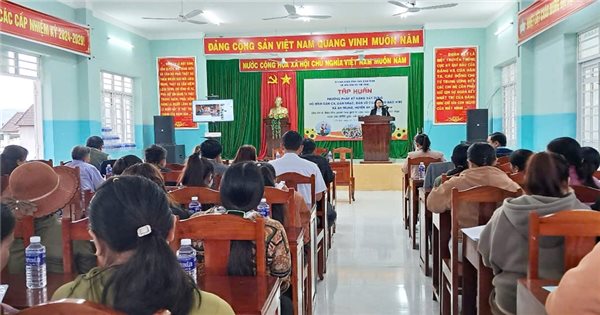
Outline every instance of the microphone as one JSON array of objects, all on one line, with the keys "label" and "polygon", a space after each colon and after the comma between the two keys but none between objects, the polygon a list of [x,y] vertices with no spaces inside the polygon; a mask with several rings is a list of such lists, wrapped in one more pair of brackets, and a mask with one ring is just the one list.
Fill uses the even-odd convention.
[{"label": "microphone", "polygon": [[390,107],[386,105],[383,105],[382,108],[389,109]]}]

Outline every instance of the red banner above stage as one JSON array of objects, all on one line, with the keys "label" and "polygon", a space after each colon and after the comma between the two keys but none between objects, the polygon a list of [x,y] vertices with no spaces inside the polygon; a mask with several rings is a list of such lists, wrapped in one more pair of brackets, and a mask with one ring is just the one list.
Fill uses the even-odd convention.
[{"label": "red banner above stage", "polygon": [[240,72],[259,72],[282,71],[318,70],[337,69],[349,69],[372,68],[401,67],[406,67],[410,66],[410,53],[400,54],[366,55],[361,60],[356,56],[311,57],[289,58],[285,58],[285,62],[272,59],[240,59],[239,64]]},{"label": "red banner above stage", "polygon": [[373,49],[390,48],[406,48],[423,47],[424,43],[423,36],[423,30],[408,30],[403,31],[364,33],[309,35],[276,36],[254,37],[228,38],[205,38],[204,43],[204,50],[206,55],[222,54],[267,53],[301,52],[343,50]]},{"label": "red banner above stage", "polygon": [[158,74],[159,108],[159,112],[161,116],[174,116],[174,124],[176,128],[197,128],[197,123],[193,122],[192,102],[196,99],[196,62],[195,57],[160,57],[157,62]]},{"label": "red banner above stage", "polygon": [[477,92],[478,88],[477,79],[477,72],[478,54],[477,47],[455,47],[451,48],[435,48],[435,103],[434,103],[435,115],[434,124],[447,124],[466,123],[466,110],[477,108]]},{"label": "red banner above stage", "polygon": [[533,37],[542,32],[574,13],[595,2],[597,0],[537,0],[524,10],[518,13],[518,42],[521,43]]},{"label": "red banner above stage", "polygon": [[78,25],[28,8],[5,0],[0,0],[0,33],[18,37],[42,44],[51,46],[81,54],[90,56],[90,28]]}]

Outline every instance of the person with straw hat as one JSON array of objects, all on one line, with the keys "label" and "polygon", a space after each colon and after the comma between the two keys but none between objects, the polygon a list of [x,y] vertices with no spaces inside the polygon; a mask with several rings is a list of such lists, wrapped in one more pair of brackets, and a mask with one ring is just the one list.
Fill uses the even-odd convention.
[{"label": "person with straw hat", "polygon": [[[62,254],[62,234],[60,218],[56,210],[63,209],[74,197],[78,193],[79,179],[74,173],[62,167],[53,168],[41,162],[30,162],[19,166],[11,173],[8,186],[2,194],[2,202],[8,205],[18,219],[28,216],[34,216],[34,234],[40,236],[42,244],[46,247],[46,262],[48,272],[63,273]],[[96,265],[96,259],[90,242],[78,241],[74,242],[73,251],[75,259],[75,267],[80,272],[86,272]],[[24,244],[22,239],[16,239],[11,247],[8,267],[9,273],[19,273],[24,272]]]}]

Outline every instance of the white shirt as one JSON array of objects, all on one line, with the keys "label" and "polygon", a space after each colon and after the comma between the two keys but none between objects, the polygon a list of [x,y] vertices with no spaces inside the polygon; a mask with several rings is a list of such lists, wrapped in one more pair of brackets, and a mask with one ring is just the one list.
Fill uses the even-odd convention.
[{"label": "white shirt", "polygon": [[[301,158],[296,153],[285,153],[281,158],[268,162],[275,168],[276,176],[289,172],[293,172],[310,177],[311,175],[315,175],[315,193],[317,194],[323,192],[327,189],[323,178],[318,167],[315,163],[309,161]],[[302,195],[304,197],[305,201],[310,208],[312,196],[311,195],[311,188],[309,184],[298,185],[298,190]]]},{"label": "white shirt", "polygon": [[380,107],[378,107],[376,111],[376,115],[381,115],[379,116],[383,115],[382,112],[382,108]]}]

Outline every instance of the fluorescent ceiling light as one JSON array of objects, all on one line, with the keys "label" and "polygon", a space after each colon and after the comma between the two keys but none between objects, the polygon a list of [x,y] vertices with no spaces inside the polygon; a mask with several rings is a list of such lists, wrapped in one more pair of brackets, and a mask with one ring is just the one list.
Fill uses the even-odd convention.
[{"label": "fluorescent ceiling light", "polygon": [[115,37],[109,36],[108,37],[108,42],[116,46],[119,46],[123,48],[130,49],[130,50],[134,48],[134,45],[129,42]]},{"label": "fluorescent ceiling light", "polygon": [[497,36],[509,29],[513,24],[513,21],[511,20],[498,28],[494,34],[496,36]]},{"label": "fluorescent ceiling light", "polygon": [[219,25],[223,22],[211,11],[204,11],[203,16],[211,23],[217,25]]}]

